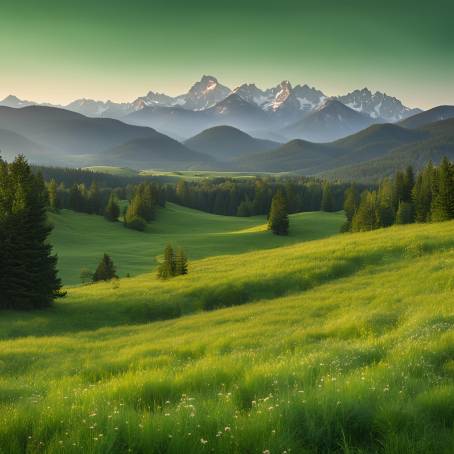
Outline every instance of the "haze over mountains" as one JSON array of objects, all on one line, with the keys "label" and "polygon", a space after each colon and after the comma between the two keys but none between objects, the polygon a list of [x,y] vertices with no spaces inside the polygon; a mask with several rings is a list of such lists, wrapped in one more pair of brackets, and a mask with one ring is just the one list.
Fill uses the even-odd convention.
[{"label": "haze over mountains", "polygon": [[64,166],[112,165],[140,169],[185,170],[228,170],[282,172],[296,172],[307,175],[327,175],[338,178],[371,180],[391,173],[407,164],[421,166],[431,159],[437,163],[444,155],[454,159],[454,106],[439,106],[424,112],[404,106],[398,99],[378,92],[373,94],[367,89],[357,90],[345,96],[328,97],[318,90],[307,85],[292,86],[288,80],[263,91],[253,84],[244,84],[232,90],[210,76],[204,76],[186,94],[174,97],[152,92],[130,103],[99,102],[90,100],[77,100],[64,108],[40,105],[10,96],[0,103],[0,154],[8,160],[23,152],[33,163]]},{"label": "haze over mountains", "polygon": [[[328,98],[322,91],[307,85],[293,85],[288,81],[283,81],[274,87],[261,90],[254,84],[244,84],[232,89],[220,83],[215,77],[205,75],[184,94],[174,97],[152,91],[128,103],[105,102],[88,99],[78,99],[65,106],[53,106],[67,109],[87,116],[120,119],[127,123],[154,128],[179,140],[184,140],[210,127],[221,125],[233,126],[266,139],[279,137],[283,140],[288,140],[296,137],[308,140],[326,141],[361,129],[360,125],[352,125],[348,128],[339,128],[338,133],[334,134],[335,127],[329,135],[317,134],[308,134],[306,128],[291,127],[298,124],[308,115],[321,109]],[[403,105],[398,99],[379,92],[373,93],[365,88],[345,95],[329,98],[337,100],[352,110],[360,113],[369,118],[374,122],[397,122],[421,111]],[[18,108],[37,104],[32,101],[21,100],[14,96],[8,96],[0,104],[4,106]],[[341,114],[337,113],[338,121],[342,121]],[[345,110],[343,114],[353,116]]]}]

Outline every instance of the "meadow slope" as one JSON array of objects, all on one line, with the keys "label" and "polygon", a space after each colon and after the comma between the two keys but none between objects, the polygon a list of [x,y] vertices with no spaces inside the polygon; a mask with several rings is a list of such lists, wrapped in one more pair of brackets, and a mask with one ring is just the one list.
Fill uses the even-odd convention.
[{"label": "meadow slope", "polygon": [[184,247],[190,259],[279,247],[283,245],[326,237],[338,233],[344,221],[344,215],[340,213],[330,213],[316,212],[300,213],[290,216],[291,230],[289,237],[274,237],[267,229],[265,216],[258,216],[246,218],[222,216],[215,215],[168,203],[165,209],[160,209],[156,220],[148,226],[146,232],[139,232],[124,228],[122,223],[108,223],[100,216],[78,213],[68,210],[63,210],[58,214],[50,214],[50,219],[55,228],[50,239],[59,257],[59,266],[60,274],[65,285],[80,284],[80,269],[86,267],[94,270],[104,252],[112,256],[120,277],[148,272],[155,268],[167,242]]},{"label": "meadow slope", "polygon": [[118,287],[109,283],[70,288],[66,299],[58,302],[52,310],[29,314],[3,313],[0,323],[0,452],[74,452],[95,453],[118,452],[156,453],[207,452],[236,453],[307,453],[318,452],[451,453],[454,442],[454,307],[452,301],[454,286],[454,222],[397,227],[361,234],[346,234],[265,250],[191,260],[190,274],[163,283],[156,280],[154,273],[121,280]]}]

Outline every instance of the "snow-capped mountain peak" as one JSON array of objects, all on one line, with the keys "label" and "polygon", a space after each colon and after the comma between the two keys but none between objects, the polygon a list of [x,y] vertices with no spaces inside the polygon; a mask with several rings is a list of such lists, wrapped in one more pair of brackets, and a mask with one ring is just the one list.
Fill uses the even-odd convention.
[{"label": "snow-capped mountain peak", "polygon": [[283,105],[292,94],[293,91],[291,83],[287,80],[285,80],[272,90],[275,91],[274,97],[270,103],[265,107],[267,111],[268,110],[276,111]]},{"label": "snow-capped mountain peak", "polygon": [[384,93],[377,91],[373,94],[367,87],[360,90],[358,89],[346,95],[337,97],[339,101],[356,111],[364,113],[375,119],[382,119],[388,122],[395,122],[404,119],[421,111],[418,109],[411,109],[403,105],[401,101],[394,97],[389,96]]},{"label": "snow-capped mountain peak", "polygon": [[239,96],[245,101],[256,105],[260,107],[264,105],[265,103],[269,101],[269,96],[267,96],[266,92],[260,89],[253,83],[249,84],[243,84],[239,87],[235,88],[233,92]]},{"label": "snow-capped mountain peak", "polygon": [[29,106],[34,105],[37,103],[31,101],[23,100],[19,99],[18,97],[13,95],[9,95],[4,99],[0,102],[0,106],[16,108],[26,107]]},{"label": "snow-capped mountain peak", "polygon": [[187,94],[177,97],[178,102],[183,108],[193,110],[203,110],[213,106],[227,97],[232,92],[229,88],[220,84],[216,78],[208,75],[204,75],[201,80],[195,83],[190,89]]}]

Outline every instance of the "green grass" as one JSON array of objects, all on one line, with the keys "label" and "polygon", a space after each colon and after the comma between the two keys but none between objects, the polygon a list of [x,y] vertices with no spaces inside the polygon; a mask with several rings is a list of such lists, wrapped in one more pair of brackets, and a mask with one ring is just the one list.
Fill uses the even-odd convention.
[{"label": "green grass", "polygon": [[148,272],[155,268],[167,242],[184,247],[191,259],[227,254],[236,254],[244,252],[278,247],[298,242],[321,238],[337,233],[344,220],[342,213],[326,213],[314,212],[297,214],[290,217],[291,231],[288,237],[276,237],[266,230],[266,217],[239,218],[213,215],[171,204],[167,204],[167,208],[159,211],[157,220],[149,225],[146,232],[138,232],[124,228],[121,223],[109,223],[99,216],[82,214],[64,210],[59,214],[51,214],[51,221],[55,227],[51,237],[51,241],[59,257],[60,275],[66,285],[80,284],[80,269],[85,267],[94,270],[104,252],[111,255],[121,277]]},{"label": "green grass", "polygon": [[[68,288],[68,296],[49,310],[31,313],[2,312],[0,322],[0,453],[110,452],[163,453],[314,453],[451,453],[454,440],[454,222],[394,227],[368,233],[337,235],[313,241],[302,241],[311,219],[329,234],[325,222],[333,222],[333,217],[314,214],[296,217],[293,239],[271,237],[254,219],[231,219],[239,224],[227,226],[228,220],[204,215],[175,206],[154,225],[156,236],[166,226],[168,235],[183,235],[183,227],[167,221],[174,216],[189,224],[193,215],[208,218],[193,234],[202,236],[197,247],[215,235],[226,242],[225,249],[208,251],[190,262],[190,274],[162,282],[152,273],[119,280],[119,286],[108,283]],[[284,242],[266,249],[260,238]],[[235,243],[252,239],[256,246],[244,249]]]},{"label": "green grass", "polygon": [[127,168],[111,166],[91,166],[83,168],[83,170],[88,170],[94,172],[107,174],[116,176],[135,177],[140,173],[135,170]]},{"label": "green grass", "polygon": [[153,169],[139,171],[142,176],[155,176],[166,177],[169,181],[183,178],[186,180],[191,181],[216,178],[228,178],[239,179],[256,178],[262,176],[271,176],[288,175],[292,173],[288,172],[281,173],[263,172],[246,172],[224,171],[205,171],[203,170],[199,171],[195,170],[179,171],[165,171]]}]

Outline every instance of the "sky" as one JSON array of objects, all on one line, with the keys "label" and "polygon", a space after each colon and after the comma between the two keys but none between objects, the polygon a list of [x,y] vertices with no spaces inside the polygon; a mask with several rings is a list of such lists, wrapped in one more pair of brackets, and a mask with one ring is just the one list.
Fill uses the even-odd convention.
[{"label": "sky", "polygon": [[131,101],[151,90],[175,95],[183,93],[204,74],[214,75],[222,83],[232,88],[246,82],[266,88],[287,79],[295,85],[305,83],[320,89],[330,96],[344,94],[354,89],[366,87],[400,98],[407,106],[427,108],[442,104],[454,104],[454,2],[450,0],[380,0],[229,0],[39,0],[0,0],[0,99],[12,93],[23,99],[64,104],[81,97],[118,101]]}]

